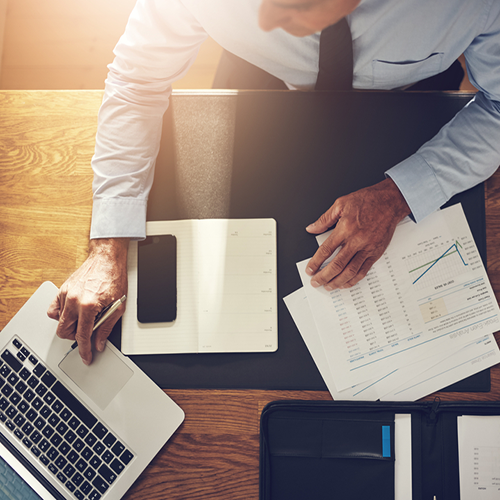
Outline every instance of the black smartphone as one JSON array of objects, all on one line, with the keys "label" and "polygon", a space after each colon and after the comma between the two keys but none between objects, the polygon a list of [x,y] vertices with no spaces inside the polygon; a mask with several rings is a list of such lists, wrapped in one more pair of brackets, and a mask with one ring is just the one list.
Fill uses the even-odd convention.
[{"label": "black smartphone", "polygon": [[138,273],[137,318],[140,323],[172,322],[176,319],[177,305],[176,266],[176,238],[172,235],[161,235],[157,236],[149,236],[144,240],[138,242]]}]

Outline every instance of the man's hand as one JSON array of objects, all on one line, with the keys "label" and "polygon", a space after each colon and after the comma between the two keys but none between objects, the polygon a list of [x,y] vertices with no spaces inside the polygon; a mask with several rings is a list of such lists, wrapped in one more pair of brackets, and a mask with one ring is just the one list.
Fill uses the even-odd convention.
[{"label": "man's hand", "polygon": [[[89,365],[92,360],[91,340],[95,318],[102,309],[127,293],[127,255],[129,239],[123,238],[117,239],[101,239],[91,240],[89,248],[89,256],[83,264],[62,286],[57,296],[51,304],[47,313],[49,317],[59,321],[56,333],[60,338],[78,341],[79,353],[84,363]],[[113,327],[125,310],[125,305],[121,305],[96,331],[95,344],[97,351],[104,351],[106,340]]]},{"label": "man's hand", "polygon": [[[308,275],[312,276],[311,283],[314,287],[324,286],[328,290],[351,287],[364,278],[371,267],[383,254],[390,242],[397,224],[411,212],[396,184],[388,178],[377,184],[337,199],[330,209],[321,216],[317,221],[306,228],[309,233],[319,234],[336,225],[329,237],[320,247],[308,264],[306,271]],[[338,247],[342,248],[327,266],[318,272],[322,264]]]}]

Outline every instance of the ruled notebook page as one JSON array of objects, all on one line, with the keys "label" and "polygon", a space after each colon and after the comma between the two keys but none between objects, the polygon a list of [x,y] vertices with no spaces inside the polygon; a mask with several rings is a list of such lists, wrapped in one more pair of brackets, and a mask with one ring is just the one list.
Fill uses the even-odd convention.
[{"label": "ruled notebook page", "polygon": [[275,351],[277,347],[277,286],[276,223],[274,219],[205,219],[201,220],[165,221],[147,222],[147,235],[174,234],[177,239],[177,319],[171,323],[140,324],[137,320],[137,242],[130,242],[128,263],[129,285],[127,308],[122,321],[122,352],[129,354],[216,352],[254,352]]}]

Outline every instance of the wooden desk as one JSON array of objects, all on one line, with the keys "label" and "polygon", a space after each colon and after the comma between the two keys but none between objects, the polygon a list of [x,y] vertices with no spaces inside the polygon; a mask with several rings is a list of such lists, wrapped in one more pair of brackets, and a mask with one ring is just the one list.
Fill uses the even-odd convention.
[{"label": "wooden desk", "polygon": [[[86,256],[90,226],[92,173],[90,167],[102,91],[2,91],[0,95],[0,330],[44,280],[50,280],[58,286],[82,263]],[[328,392],[241,390],[169,390],[168,394],[184,409],[187,419],[126,495],[127,499],[258,499],[259,419],[261,410],[268,402],[279,399],[331,399]],[[500,170],[487,182],[486,198],[488,273],[498,301],[500,293]],[[500,400],[500,365],[492,369],[492,391],[488,393],[437,393],[442,400]]]}]

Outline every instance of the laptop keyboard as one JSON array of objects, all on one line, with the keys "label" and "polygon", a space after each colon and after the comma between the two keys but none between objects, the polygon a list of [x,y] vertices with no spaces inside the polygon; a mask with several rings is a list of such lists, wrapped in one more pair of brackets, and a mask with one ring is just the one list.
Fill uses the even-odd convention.
[{"label": "laptop keyboard", "polygon": [[0,355],[0,421],[32,454],[49,471],[79,500],[99,500],[131,462],[134,456],[125,445],[68,390],[18,338],[14,338]]}]

